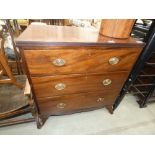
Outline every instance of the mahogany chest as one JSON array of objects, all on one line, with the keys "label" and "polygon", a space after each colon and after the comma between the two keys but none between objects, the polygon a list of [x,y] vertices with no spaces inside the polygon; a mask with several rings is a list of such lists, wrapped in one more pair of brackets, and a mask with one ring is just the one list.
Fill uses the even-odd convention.
[{"label": "mahogany chest", "polygon": [[91,110],[104,107],[108,109],[110,113],[113,113],[113,105],[120,91],[140,53],[144,45],[143,43],[133,38],[125,39],[114,39],[100,35],[97,30],[93,30],[88,28],[84,28],[61,26],[39,25],[31,25],[16,39],[16,44],[20,49],[26,73],[30,82],[36,105],[39,113],[40,119],[47,118],[51,115],[59,115],[71,113]]}]

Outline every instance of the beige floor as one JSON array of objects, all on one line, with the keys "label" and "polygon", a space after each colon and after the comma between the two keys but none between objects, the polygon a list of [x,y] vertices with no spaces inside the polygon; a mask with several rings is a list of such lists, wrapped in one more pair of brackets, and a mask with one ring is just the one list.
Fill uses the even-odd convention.
[{"label": "beige floor", "polygon": [[118,134],[116,135],[123,134],[155,134],[155,104],[151,104],[146,108],[139,109],[138,104],[137,104],[134,97],[131,95],[126,95],[120,105],[116,110],[114,114],[112,115],[109,114],[106,109],[101,109],[89,112],[86,112],[69,115],[61,116],[50,117],[45,124],[41,130],[37,129],[35,123],[29,123],[17,125],[6,127],[0,128],[0,133],[1,135],[6,134],[19,134],[17,135],[25,134],[23,135],[32,134],[57,134],[55,135],[62,134],[94,134],[101,135],[108,134]]}]

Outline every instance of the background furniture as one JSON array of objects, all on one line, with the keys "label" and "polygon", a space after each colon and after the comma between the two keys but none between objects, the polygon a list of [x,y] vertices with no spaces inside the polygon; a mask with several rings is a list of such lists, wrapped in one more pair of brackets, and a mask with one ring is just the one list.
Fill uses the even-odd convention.
[{"label": "background furniture", "polygon": [[[21,64],[21,58],[19,52],[19,51],[16,46],[14,39],[13,31],[11,25],[10,20],[6,20],[6,26],[7,30],[10,35],[13,47],[13,51],[15,55],[15,60],[17,65],[18,73],[19,74],[23,74],[23,72]],[[16,29],[16,33],[17,31],[16,35],[19,35],[20,34],[19,30]],[[16,24],[15,28],[19,27],[18,26]],[[15,23],[17,24],[17,22]]]},{"label": "background furniture", "polygon": [[103,21],[102,19],[100,30],[100,34],[106,36],[110,37],[115,38],[125,39],[130,37],[130,34],[133,26],[135,22],[135,19],[104,19]]},{"label": "background furniture", "polygon": [[[0,78],[0,84],[11,83],[15,85],[19,88],[22,88],[22,85],[17,82],[12,73],[8,63],[7,58],[5,55],[4,50],[4,40],[0,39],[0,48],[1,46],[0,51],[0,64],[1,68],[0,75],[1,80]],[[3,80],[3,76],[4,72],[5,72],[8,78],[4,78]]]},{"label": "background furniture", "polygon": [[13,74],[16,75],[23,74],[23,72],[21,64],[21,60],[18,48],[16,46],[14,41],[15,37],[17,37],[20,33],[21,31],[19,30],[19,26],[17,22],[17,20],[13,20],[12,23],[14,23],[14,27],[11,23],[11,20],[4,20],[3,23],[3,29],[1,31],[1,37],[3,38],[4,42],[4,50],[8,59],[8,62],[10,67]]},{"label": "background furniture", "polygon": [[29,19],[29,24],[31,24],[33,22],[39,22],[46,23],[48,25],[62,25],[62,26],[66,24],[64,23],[66,23],[64,19]]},{"label": "background furniture", "polygon": [[[133,30],[134,35],[136,36],[136,35],[146,42],[146,44],[137,61],[129,76],[124,85],[119,95],[116,100],[115,104],[114,105],[114,110],[116,109],[125,95],[128,91],[134,92],[138,99],[137,100],[140,106],[141,107],[145,107],[149,98],[153,95],[154,83],[154,69],[152,70],[151,68],[153,67],[153,63],[150,63],[150,61],[154,61],[153,54],[154,56],[155,46],[155,24],[154,19],[149,29],[145,27],[145,30],[142,26],[138,27],[138,30],[135,34],[135,27]],[[140,79],[140,81],[139,82],[139,78],[144,78],[142,79],[144,80]],[[138,85],[138,90],[137,88]]]},{"label": "background furniture", "polygon": [[50,115],[59,115],[71,113],[91,110],[104,107],[108,109],[110,113],[113,113],[113,105],[120,91],[132,68],[144,45],[142,42],[131,38],[123,40],[104,37],[98,34],[98,31],[90,29],[86,29],[75,27],[61,27],[46,25],[31,25],[17,38],[16,43],[20,50],[27,75],[31,86],[39,117],[41,121],[40,127]]},{"label": "background furniture", "polygon": [[0,127],[4,127],[5,126],[18,124],[35,121],[35,113],[33,103],[32,97],[31,99],[30,94],[30,89],[29,91],[27,87],[28,83],[26,81],[26,77],[21,75],[20,76],[16,76],[16,79],[23,85],[23,89],[20,89],[11,84],[0,84],[0,92],[1,96],[0,101]]},{"label": "background furniture", "polygon": [[[141,108],[146,107],[147,104],[155,102],[155,49],[150,51],[148,52],[150,53],[145,54],[145,61],[141,62],[143,65],[143,66],[140,70],[135,81],[132,83],[129,89],[129,91],[137,97],[137,101],[139,105]],[[155,29],[155,20],[152,20],[152,24],[151,24],[148,26],[145,25],[145,26],[138,27],[138,32],[145,33],[146,33],[143,37],[144,41],[148,42],[147,41],[147,40],[149,33]],[[136,28],[137,30],[137,27]]]},{"label": "background furniture", "polygon": [[[20,116],[31,112],[35,117],[35,108],[33,102],[32,95],[31,97],[31,92],[28,81],[27,82],[25,77],[24,79],[26,80],[21,80],[24,78],[18,76],[18,80],[16,79],[11,71],[10,67],[8,63],[7,57],[5,56],[4,47],[4,40],[0,39],[0,84],[0,95],[1,93],[0,102],[0,127],[4,126],[17,124],[22,123],[30,122],[35,120],[33,117],[29,118],[17,118]],[[12,87],[15,85],[17,88]],[[18,81],[20,81],[20,83],[18,82]],[[12,95],[12,96],[10,95],[11,93]],[[20,102],[19,100],[21,98]],[[19,89],[21,90],[16,90]],[[13,93],[16,92],[18,93]],[[19,98],[19,99],[15,99],[18,98]]]},{"label": "background furniture", "polygon": [[151,102],[155,102],[155,91],[154,93],[155,87],[155,52],[152,51],[152,53],[150,57],[147,61],[146,60],[143,68],[142,68],[135,81],[130,87],[129,91],[134,94],[137,98],[137,102],[138,102],[141,108],[147,106],[145,105]]}]

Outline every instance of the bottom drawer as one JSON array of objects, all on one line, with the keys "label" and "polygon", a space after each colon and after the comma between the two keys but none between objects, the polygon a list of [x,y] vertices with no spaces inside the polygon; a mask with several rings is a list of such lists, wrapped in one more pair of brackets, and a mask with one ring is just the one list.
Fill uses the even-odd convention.
[{"label": "bottom drawer", "polygon": [[40,112],[43,115],[59,115],[64,114],[77,112],[90,110],[93,109],[103,107],[106,105],[113,105],[116,98],[118,94],[118,92],[111,91],[107,91],[105,92],[95,92],[79,94],[75,94],[62,96],[50,98],[41,98],[38,100],[38,104]]}]

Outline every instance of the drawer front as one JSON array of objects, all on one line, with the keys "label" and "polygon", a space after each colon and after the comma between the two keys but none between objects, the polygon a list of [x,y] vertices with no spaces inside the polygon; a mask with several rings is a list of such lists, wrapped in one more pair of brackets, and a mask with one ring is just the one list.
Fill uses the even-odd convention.
[{"label": "drawer front", "polygon": [[93,91],[112,90],[119,90],[122,86],[128,75],[128,72],[120,72],[116,73],[112,73],[87,75],[61,75],[57,76],[37,77],[32,77],[32,82],[35,92],[36,96],[40,97],[41,98],[46,97],[50,97],[58,95],[63,95],[67,94],[91,92]]},{"label": "drawer front", "polygon": [[35,75],[48,75],[67,74],[100,73],[114,71],[129,71],[132,67],[136,60],[141,50],[141,48],[101,48],[95,49],[87,48],[89,49],[82,48],[78,49],[74,48],[76,49],[64,49],[42,50],[25,50],[24,53],[29,70],[30,74]]},{"label": "drawer front", "polygon": [[41,114],[46,115],[58,115],[67,113],[71,113],[84,110],[86,111],[87,109],[89,110],[95,108],[103,107],[106,105],[113,105],[114,102],[118,94],[118,92],[108,91],[104,92],[98,92],[79,94],[67,95],[59,97],[49,98],[39,99],[38,102],[39,109]]}]

